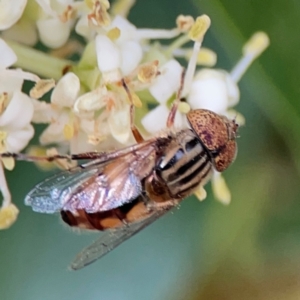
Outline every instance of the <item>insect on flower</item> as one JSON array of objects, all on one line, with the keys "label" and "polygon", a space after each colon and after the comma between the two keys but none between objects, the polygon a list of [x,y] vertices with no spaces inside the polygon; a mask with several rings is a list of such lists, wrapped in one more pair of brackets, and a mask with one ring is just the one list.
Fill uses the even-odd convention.
[{"label": "insect on flower", "polygon": [[[131,128],[137,144],[123,149],[105,153],[86,153],[68,156],[64,155],[57,155],[44,158],[32,157],[21,154],[5,153],[1,157],[9,156],[17,159],[40,160],[45,159],[49,161],[62,158],[75,159],[87,159],[92,161],[55,175],[38,184],[26,197],[25,201],[34,211],[42,213],[53,213],[60,212],[62,218],[68,225],[84,229],[106,231],[100,238],[80,253],[72,263],[71,268],[77,270],[95,261],[144,228],[173,208],[182,200],[193,193],[197,187],[205,185],[211,177],[213,170],[224,171],[234,160],[237,152],[236,135],[238,126],[235,122],[208,110],[200,109],[190,111],[186,116],[192,129],[185,129],[177,130],[173,128],[175,116],[180,100],[180,90],[168,116],[166,133],[149,139],[144,140],[133,122],[134,108],[131,104]],[[131,100],[131,96],[124,80],[123,85]]]}]

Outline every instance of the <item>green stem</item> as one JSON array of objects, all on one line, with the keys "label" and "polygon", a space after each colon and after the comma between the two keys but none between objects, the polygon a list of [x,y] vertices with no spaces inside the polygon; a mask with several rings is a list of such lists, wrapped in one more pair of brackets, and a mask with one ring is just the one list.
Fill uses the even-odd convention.
[{"label": "green stem", "polygon": [[64,69],[69,66],[73,66],[74,64],[72,61],[66,60],[51,56],[48,54],[18,43],[17,42],[5,40],[6,42],[12,49],[15,53],[17,55],[18,59],[14,66],[19,67],[25,70],[36,74],[42,77],[48,78],[52,78],[56,80],[60,79],[62,77]]}]

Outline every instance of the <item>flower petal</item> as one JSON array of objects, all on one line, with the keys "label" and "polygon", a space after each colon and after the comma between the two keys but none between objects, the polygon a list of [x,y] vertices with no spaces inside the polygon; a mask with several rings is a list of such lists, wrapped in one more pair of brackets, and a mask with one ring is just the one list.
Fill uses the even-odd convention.
[{"label": "flower petal", "polygon": [[34,114],[32,120],[33,123],[49,123],[53,120],[57,119],[59,115],[58,111],[54,109],[53,108],[50,103],[47,103],[43,101],[34,99],[31,99],[32,103],[34,107]]},{"label": "flower petal", "polygon": [[19,130],[15,131],[8,132],[8,135],[6,139],[6,148],[8,152],[19,152],[26,147],[34,135],[34,129],[32,125],[28,124],[27,126]]},{"label": "flower petal", "polygon": [[52,123],[44,130],[39,139],[42,145],[46,145],[52,143],[60,143],[66,140],[64,134],[64,128],[66,124],[68,124],[69,120],[69,116],[68,112],[64,111],[62,111],[57,117],[55,120],[52,120]]},{"label": "flower petal", "polygon": [[0,70],[0,93],[6,93],[9,95],[13,94],[13,92],[17,90],[20,91],[22,87],[23,83],[23,79],[18,77],[14,77],[8,76],[6,75],[7,71],[12,71],[10,70],[4,70],[2,73]]},{"label": "flower petal", "polygon": [[0,230],[6,229],[12,226],[15,222],[17,218],[19,211],[17,207],[12,203],[8,204],[10,205],[0,208]]},{"label": "flower petal", "polygon": [[96,48],[98,67],[101,72],[109,72],[115,70],[119,68],[121,64],[121,56],[120,52],[118,48],[107,36],[103,35],[97,35],[96,40]]},{"label": "flower petal", "polygon": [[135,26],[128,21],[128,20],[123,17],[119,15],[117,15],[112,22],[110,26],[110,28],[118,27],[116,28],[120,29],[120,36],[117,41],[117,45],[118,43],[120,45],[129,40],[133,40],[136,39],[136,34],[137,30]]},{"label": "flower petal", "polygon": [[108,122],[112,136],[119,142],[123,144],[124,144],[128,141],[131,134],[130,125],[130,119],[129,106],[128,106],[121,109],[112,111],[108,119]]},{"label": "flower petal", "polygon": [[46,145],[54,143],[60,143],[65,141],[65,139],[63,131],[63,126],[60,131],[56,130],[57,127],[56,124],[50,124],[43,132],[40,136],[39,139],[41,145]]},{"label": "flower petal", "polygon": [[88,20],[87,14],[83,14],[85,15],[81,16],[76,25],[75,28],[76,33],[84,37],[89,40],[93,39],[96,33],[95,32],[95,31],[90,28]]},{"label": "flower petal", "polygon": [[188,102],[193,109],[203,108],[201,109],[208,109],[218,113],[224,114],[231,103],[238,103],[239,91],[237,86],[232,80],[231,82],[225,72],[217,70],[205,69],[199,71],[195,79],[192,84],[188,98]]},{"label": "flower petal", "polygon": [[61,107],[73,107],[80,90],[80,82],[79,78],[73,73],[71,72],[66,74],[58,81],[58,82],[52,93],[51,98],[51,103],[55,104]]},{"label": "flower petal", "polygon": [[55,1],[47,0],[36,0],[37,4],[38,3],[42,10],[44,14],[44,15],[48,16],[52,16],[53,18],[56,17],[56,13],[55,10],[53,10],[51,6],[51,1],[53,5],[54,3],[55,5]]},{"label": "flower petal", "polygon": [[166,121],[169,114],[169,109],[164,105],[158,105],[158,106],[150,111],[141,121],[142,124],[146,130],[150,133],[155,133],[159,131],[164,129],[166,126]]},{"label": "flower petal", "polygon": [[34,82],[38,82],[40,79],[37,75],[29,72],[24,71],[21,69],[5,69],[5,70],[1,72],[4,73],[7,77],[14,78],[18,78],[24,80],[32,81]]},{"label": "flower petal", "polygon": [[38,20],[37,22],[37,26],[39,33],[41,41],[47,46],[51,48],[58,48],[64,45],[68,39],[70,34],[70,28],[71,30],[70,22],[62,23],[59,19],[55,18],[50,18],[52,19]]},{"label": "flower petal", "polygon": [[6,207],[10,205],[11,203],[11,195],[9,190],[7,184],[5,176],[5,172],[4,171],[2,162],[0,162],[0,188],[3,198],[3,202],[2,207]]},{"label": "flower petal", "polygon": [[143,53],[141,45],[137,42],[133,41],[127,41],[120,46],[121,56],[121,69],[123,76],[125,76],[132,72],[138,65],[142,59]]},{"label": "flower petal", "polygon": [[[149,133],[153,133],[153,134],[166,129],[166,125],[167,121],[170,111],[166,106],[167,105],[158,105],[157,107],[153,109],[143,118],[142,118],[141,122],[144,127]],[[181,114],[178,110],[175,116],[174,125],[175,128],[188,128],[188,123],[185,114]]]},{"label": "flower petal", "polygon": [[160,69],[161,75],[158,76],[150,87],[149,90],[152,95],[159,103],[164,104],[174,93],[178,91],[180,84],[182,69],[181,65],[175,60],[173,59],[164,64]]},{"label": "flower petal", "polygon": [[214,195],[215,196],[217,200],[226,205],[230,204],[231,200],[231,194],[229,189],[223,176],[218,172],[214,172],[212,179],[212,188]]},{"label": "flower petal", "polygon": [[76,101],[74,105],[74,111],[77,113],[84,112],[88,112],[98,110],[100,109],[106,105],[107,104],[103,102],[103,97],[107,94],[107,90],[105,86],[104,86],[87,93],[86,93],[79,97]]},{"label": "flower petal", "polygon": [[25,94],[20,91],[15,91],[6,109],[0,117],[0,127],[8,127],[11,129],[18,129],[28,125],[32,119],[34,110],[33,105],[30,98]]},{"label": "flower petal", "polygon": [[13,0],[15,1],[7,0],[1,0],[0,3],[0,30],[4,30],[9,28],[10,27],[18,21],[22,15],[24,10],[27,3],[27,0]]},{"label": "flower petal", "polygon": [[207,195],[207,193],[203,186],[199,185],[201,186],[196,187],[198,188],[194,191],[195,196],[197,197],[199,201],[202,201],[206,199]]},{"label": "flower petal", "polygon": [[75,154],[87,152],[91,152],[96,150],[96,149],[95,145],[89,144],[88,141],[88,137],[86,133],[80,130],[77,135],[72,138],[70,142],[70,153]]},{"label": "flower petal", "polygon": [[[0,69],[5,69],[9,67],[14,64],[17,60],[17,57],[13,50],[11,49],[3,39],[0,39],[0,54],[1,52],[0,61]],[[1,1],[0,3],[0,8],[1,6]]]}]

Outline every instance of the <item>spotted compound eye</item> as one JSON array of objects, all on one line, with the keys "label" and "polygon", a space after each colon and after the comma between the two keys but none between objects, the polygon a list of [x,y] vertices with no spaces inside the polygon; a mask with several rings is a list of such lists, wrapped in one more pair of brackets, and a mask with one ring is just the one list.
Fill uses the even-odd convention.
[{"label": "spotted compound eye", "polygon": [[192,110],[186,115],[191,126],[194,131],[198,136],[204,146],[211,154],[214,160],[215,169],[220,172],[224,171],[234,160],[236,156],[237,150],[237,145],[235,140],[236,136],[236,132],[238,127],[234,120],[230,120],[211,111],[202,109]]}]

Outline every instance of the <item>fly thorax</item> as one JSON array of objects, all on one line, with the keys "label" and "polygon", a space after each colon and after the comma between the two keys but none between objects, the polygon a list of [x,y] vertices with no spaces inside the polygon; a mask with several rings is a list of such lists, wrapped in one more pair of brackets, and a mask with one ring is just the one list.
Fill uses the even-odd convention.
[{"label": "fly thorax", "polygon": [[155,172],[155,176],[159,179],[159,181],[167,187],[171,198],[181,199],[191,194],[197,186],[205,184],[211,176],[212,172],[212,159],[208,152],[202,145],[199,139],[192,130],[187,129],[179,132],[176,135],[165,149],[157,163]]}]

